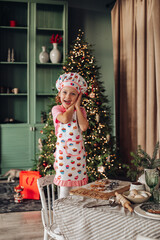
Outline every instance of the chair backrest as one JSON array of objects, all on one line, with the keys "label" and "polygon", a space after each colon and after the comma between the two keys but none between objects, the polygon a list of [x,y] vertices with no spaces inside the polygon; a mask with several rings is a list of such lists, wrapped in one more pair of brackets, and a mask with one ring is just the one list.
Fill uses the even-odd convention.
[{"label": "chair backrest", "polygon": [[[40,195],[42,206],[42,220],[44,227],[48,227],[54,223],[53,210],[54,205],[54,201],[56,198],[56,193],[58,198],[59,194],[59,188],[56,188],[56,187],[53,182],[54,178],[54,175],[47,175],[47,176],[37,179],[37,183]],[[56,190],[58,191],[55,191]]]}]

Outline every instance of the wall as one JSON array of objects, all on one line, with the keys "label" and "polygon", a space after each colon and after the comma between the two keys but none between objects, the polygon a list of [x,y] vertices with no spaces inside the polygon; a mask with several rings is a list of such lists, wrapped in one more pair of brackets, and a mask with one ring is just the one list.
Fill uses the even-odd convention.
[{"label": "wall", "polygon": [[[109,0],[98,0],[100,1],[94,0],[68,0],[69,14],[69,23],[68,36],[69,44],[76,39],[78,32],[79,27],[84,31],[85,35],[85,40],[89,43],[94,45],[94,51],[95,49],[94,55],[97,61],[97,65],[101,67],[100,71],[102,75],[101,79],[104,83],[104,86],[106,90],[106,94],[110,102],[111,111],[113,115],[113,124],[114,128],[113,132],[115,135],[115,94],[114,87],[113,52],[112,40],[111,23],[111,8],[114,3],[110,7],[106,7],[106,4],[109,4]],[[114,0],[110,0],[111,3]]]}]

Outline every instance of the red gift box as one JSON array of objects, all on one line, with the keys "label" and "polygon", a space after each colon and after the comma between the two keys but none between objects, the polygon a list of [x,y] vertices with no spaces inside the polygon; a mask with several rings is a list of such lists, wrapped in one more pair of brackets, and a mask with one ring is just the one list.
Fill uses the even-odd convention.
[{"label": "red gift box", "polygon": [[23,199],[34,199],[39,200],[40,198],[39,192],[37,184],[37,179],[41,177],[40,173],[37,171],[22,171],[20,172],[19,185],[25,188],[24,189],[21,193],[22,193]]}]

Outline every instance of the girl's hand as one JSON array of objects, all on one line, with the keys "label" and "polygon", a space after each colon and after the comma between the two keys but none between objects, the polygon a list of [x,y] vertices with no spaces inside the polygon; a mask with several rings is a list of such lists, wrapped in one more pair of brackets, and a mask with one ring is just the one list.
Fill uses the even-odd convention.
[{"label": "girl's hand", "polygon": [[75,108],[81,107],[80,106],[81,104],[82,94],[81,92],[78,97],[76,102],[75,103]]}]

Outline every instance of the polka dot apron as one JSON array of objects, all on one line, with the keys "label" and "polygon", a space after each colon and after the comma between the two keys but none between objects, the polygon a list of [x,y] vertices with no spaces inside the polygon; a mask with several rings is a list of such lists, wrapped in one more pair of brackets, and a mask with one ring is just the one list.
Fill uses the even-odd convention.
[{"label": "polka dot apron", "polygon": [[58,130],[57,137],[56,150],[55,157],[56,157],[54,166],[56,171],[56,175],[54,181],[55,184],[61,186],[65,186],[69,187],[76,186],[81,186],[87,184],[88,180],[88,178],[86,172],[86,156],[83,142],[83,138],[82,133],[78,125],[76,111],[74,111],[72,119],[69,123],[66,124],[60,123]]}]

